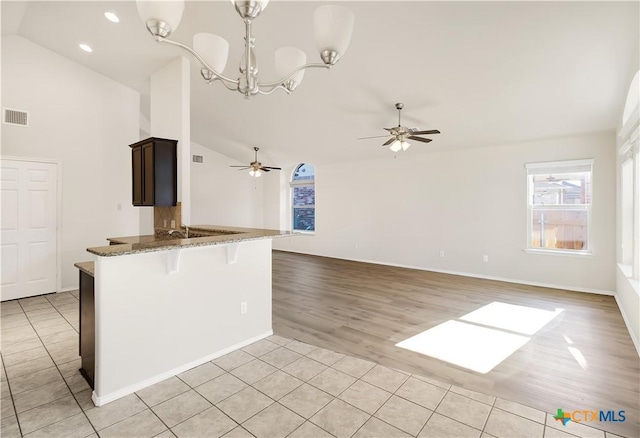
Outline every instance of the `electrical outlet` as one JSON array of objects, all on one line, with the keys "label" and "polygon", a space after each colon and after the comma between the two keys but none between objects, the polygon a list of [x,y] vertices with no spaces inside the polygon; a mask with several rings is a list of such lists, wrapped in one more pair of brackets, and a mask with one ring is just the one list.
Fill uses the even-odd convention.
[{"label": "electrical outlet", "polygon": [[166,228],[167,228],[167,221],[165,218],[163,221],[163,227]]},{"label": "electrical outlet", "polygon": [[439,253],[439,257],[444,258],[445,256],[445,252],[444,250],[440,250]]},{"label": "electrical outlet", "polygon": [[175,229],[176,224],[175,221],[176,220],[171,220],[171,228],[174,229]]},{"label": "electrical outlet", "polygon": [[489,259],[488,255],[483,255],[483,262],[488,262],[489,260]]},{"label": "electrical outlet", "polygon": [[242,314],[246,314],[247,312],[247,302],[241,302],[240,307],[240,313]]}]

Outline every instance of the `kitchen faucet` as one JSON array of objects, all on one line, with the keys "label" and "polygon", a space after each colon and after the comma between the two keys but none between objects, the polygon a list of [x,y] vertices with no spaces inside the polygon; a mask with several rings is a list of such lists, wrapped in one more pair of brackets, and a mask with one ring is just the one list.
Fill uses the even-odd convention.
[{"label": "kitchen faucet", "polygon": [[172,229],[168,231],[168,235],[172,235],[175,233],[183,234],[184,238],[189,238],[189,227],[183,224],[181,226],[185,228],[185,232],[179,231],[181,230]]}]

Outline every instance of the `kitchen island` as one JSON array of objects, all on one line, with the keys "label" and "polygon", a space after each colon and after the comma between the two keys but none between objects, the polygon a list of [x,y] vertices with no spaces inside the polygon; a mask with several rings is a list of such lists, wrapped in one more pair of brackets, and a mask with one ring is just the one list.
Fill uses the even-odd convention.
[{"label": "kitchen island", "polygon": [[271,311],[271,251],[273,238],[292,236],[291,232],[271,230],[206,226],[189,227],[190,238],[169,238],[159,235],[110,238],[111,245],[86,249],[94,255],[95,360],[93,401],[98,407],[221,356],[272,334]]}]

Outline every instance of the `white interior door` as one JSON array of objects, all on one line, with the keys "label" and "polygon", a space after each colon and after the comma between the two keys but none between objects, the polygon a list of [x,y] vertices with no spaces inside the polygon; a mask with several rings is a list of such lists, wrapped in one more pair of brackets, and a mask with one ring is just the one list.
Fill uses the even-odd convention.
[{"label": "white interior door", "polygon": [[57,164],[51,163],[14,160],[2,160],[1,169],[1,195],[2,203],[1,222],[2,274],[0,295],[2,301],[55,292],[57,285]]}]

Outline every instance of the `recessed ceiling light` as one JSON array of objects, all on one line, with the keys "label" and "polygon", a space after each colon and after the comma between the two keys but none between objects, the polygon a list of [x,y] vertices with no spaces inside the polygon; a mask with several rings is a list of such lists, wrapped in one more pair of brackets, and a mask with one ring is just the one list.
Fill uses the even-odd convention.
[{"label": "recessed ceiling light", "polygon": [[93,51],[91,47],[89,45],[85,44],[79,44],[79,47],[86,52],[92,53],[91,52]]},{"label": "recessed ceiling light", "polygon": [[120,20],[118,16],[113,12],[105,12],[104,14],[107,19],[114,23],[119,23]]}]

